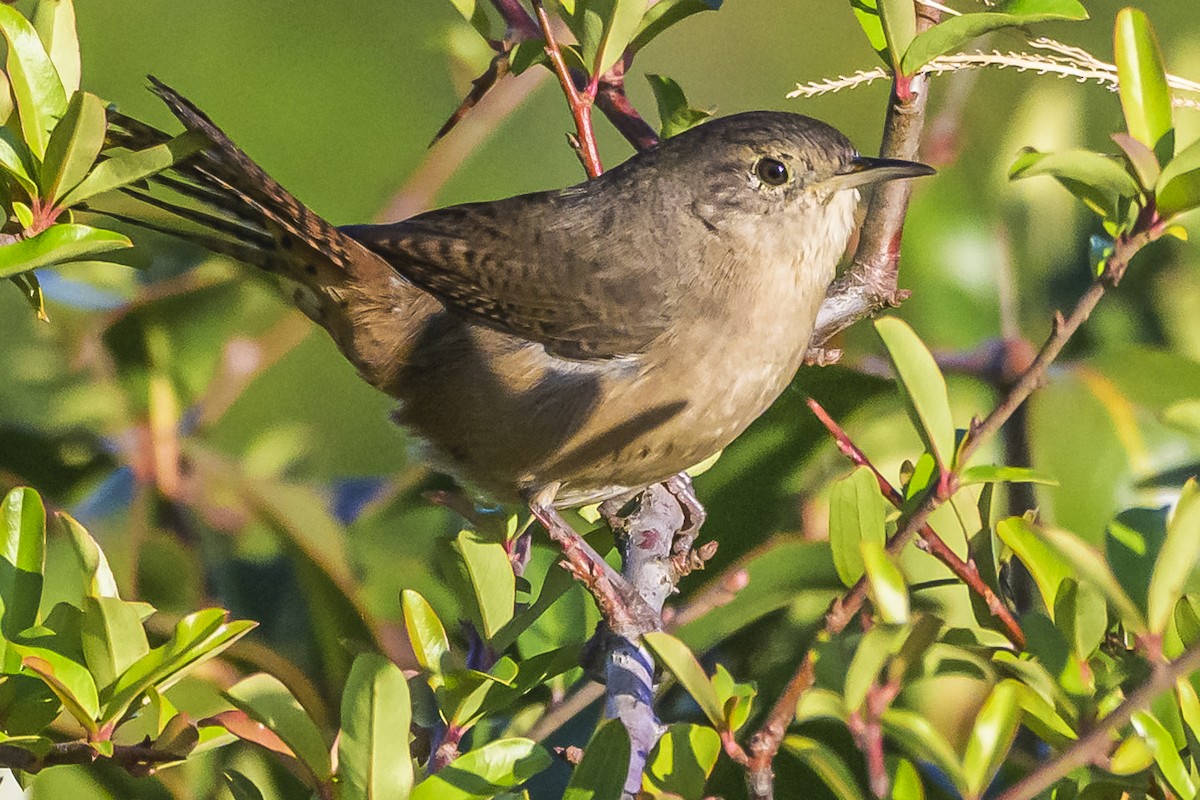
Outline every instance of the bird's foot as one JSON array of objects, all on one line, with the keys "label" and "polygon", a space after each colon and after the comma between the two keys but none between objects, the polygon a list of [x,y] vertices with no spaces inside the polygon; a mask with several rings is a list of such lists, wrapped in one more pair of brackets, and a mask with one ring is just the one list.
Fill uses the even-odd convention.
[{"label": "bird's foot", "polygon": [[[672,547],[672,553],[674,557],[691,558],[692,549],[699,532],[707,517],[707,513],[698,499],[690,476],[684,471],[665,481],[664,485],[679,504],[684,514],[684,523],[676,535]],[[715,550],[715,542],[705,544],[704,548],[710,549],[711,553],[699,562],[699,569]]]}]

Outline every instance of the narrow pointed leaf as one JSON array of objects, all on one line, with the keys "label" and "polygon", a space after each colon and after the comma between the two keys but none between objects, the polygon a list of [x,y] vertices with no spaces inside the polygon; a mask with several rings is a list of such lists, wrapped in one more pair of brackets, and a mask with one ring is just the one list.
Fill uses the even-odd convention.
[{"label": "narrow pointed leaf", "polygon": [[883,62],[887,67],[892,68],[892,57],[889,48],[878,6],[878,0],[851,0],[851,6],[855,17],[872,47]]},{"label": "narrow pointed leaf", "polygon": [[51,131],[66,111],[67,99],[62,82],[33,25],[16,9],[6,5],[0,5],[0,32],[8,42],[7,72],[18,107],[23,135],[34,155],[39,159],[45,154]]},{"label": "narrow pointed leaf", "polygon": [[1080,581],[1089,581],[1104,594],[1106,600],[1117,612],[1124,625],[1134,634],[1143,634],[1147,629],[1146,622],[1141,612],[1129,597],[1113,573],[1103,554],[1070,532],[1046,528],[1041,531],[1043,537],[1072,567],[1074,573]]},{"label": "narrow pointed leaf", "polygon": [[341,800],[405,800],[413,787],[414,776],[408,741],[411,718],[411,705],[407,683],[400,668],[384,657],[369,653],[358,656],[352,665],[341,703],[341,732],[338,738],[338,776]]},{"label": "narrow pointed leaf", "polygon": [[1023,517],[1012,517],[996,523],[996,534],[1016,555],[1031,573],[1047,609],[1053,609],[1061,583],[1073,574],[1071,565],[1058,551],[1049,546],[1030,522]]},{"label": "narrow pointed leaf", "polygon": [[885,511],[877,482],[871,469],[865,466],[858,468],[848,477],[834,484],[830,494],[829,536],[835,566],[842,581],[847,587],[853,586],[863,574],[861,543],[867,541],[882,544],[886,541]]},{"label": "narrow pointed leaf", "polygon": [[38,609],[41,602],[46,543],[45,532],[45,508],[38,493],[30,488],[19,487],[9,492],[0,505],[0,584],[0,603],[3,615],[0,619],[0,632],[11,641],[22,631],[36,623]]},{"label": "narrow pointed leaf", "polygon": [[289,747],[315,780],[325,783],[331,779],[332,773],[329,749],[319,729],[283,683],[273,676],[261,672],[240,681],[224,693],[225,698],[238,709],[273,732]]},{"label": "narrow pointed leaf", "polygon": [[903,69],[901,58],[916,37],[916,15],[915,4],[909,0],[876,0],[883,29],[892,61],[891,65],[895,75],[906,74]]},{"label": "narrow pointed leaf", "polygon": [[67,95],[79,90],[81,73],[81,63],[79,43],[76,31],[76,18],[73,0],[38,0],[33,17],[33,24],[56,70]]},{"label": "narrow pointed leaf", "polygon": [[585,748],[583,758],[574,770],[562,800],[621,800],[626,776],[625,771],[617,767],[629,764],[631,749],[629,734],[620,720],[609,720],[599,726]]},{"label": "narrow pointed leaf", "polygon": [[1173,128],[1171,95],[1157,38],[1146,14],[1139,9],[1128,7],[1118,12],[1114,33],[1114,51],[1119,80],[1120,96],[1129,134],[1153,151],[1158,147],[1159,143]]},{"label": "narrow pointed leaf", "polygon": [[485,638],[490,638],[513,618],[515,603],[515,578],[510,559],[501,544],[483,539],[475,531],[461,531],[453,544],[462,558],[474,593]]},{"label": "narrow pointed leaf", "polygon": [[909,620],[909,601],[908,588],[903,575],[900,570],[893,562],[882,544],[874,541],[863,541],[860,546],[871,599],[876,611],[885,623],[894,624],[903,624]]},{"label": "narrow pointed leaf", "polygon": [[205,149],[211,144],[200,131],[188,131],[163,144],[134,152],[123,153],[104,160],[59,202],[61,206],[66,207],[76,205],[96,195],[128,185],[162,171],[184,159]]},{"label": "narrow pointed leaf", "polygon": [[486,39],[492,38],[490,21],[484,7],[487,0],[449,0],[469,24],[482,36]]},{"label": "narrow pointed leaf", "polygon": [[1007,756],[1021,721],[1021,711],[1019,703],[1022,686],[1016,680],[1006,679],[995,686],[980,710],[972,727],[962,764],[962,769],[970,797],[981,797]]},{"label": "narrow pointed leaf", "polygon": [[[908,324],[894,317],[886,317],[875,321],[875,327],[886,348],[911,419],[922,439],[943,469],[952,468],[955,449],[955,430],[949,404],[945,381],[932,355]],[[911,9],[912,3],[905,0]]]},{"label": "narrow pointed leaf", "polygon": [[132,243],[128,238],[115,232],[72,223],[54,225],[33,237],[0,247],[0,278],[10,277],[25,272],[113,250],[131,247]]},{"label": "narrow pointed leaf", "polygon": [[1141,191],[1136,181],[1122,165],[1111,157],[1085,150],[1072,150],[1053,153],[1025,152],[1013,163],[1008,176],[1014,180],[1040,176],[1053,176],[1074,195],[1106,219],[1115,220],[1119,217],[1119,200],[1135,198]]},{"label": "narrow pointed leaf", "polygon": [[1147,711],[1140,710],[1133,713],[1131,722],[1135,730],[1145,741],[1153,754],[1156,763],[1174,792],[1181,797],[1196,797],[1197,793],[1196,783],[1181,757],[1170,733],[1154,715]]},{"label": "narrow pointed leaf", "polygon": [[87,92],[76,92],[71,98],[65,114],[55,127],[50,137],[42,164],[40,184],[43,198],[51,203],[78,185],[92,168],[104,144],[107,125],[105,106],[99,98]]},{"label": "narrow pointed leaf", "polygon": [[84,589],[85,596],[100,598],[118,598],[119,595],[115,579],[105,555],[89,532],[77,521],[66,512],[58,512],[56,516],[70,540],[73,552],[78,560],[87,583]]},{"label": "narrow pointed leaf", "polygon": [[262,793],[249,778],[234,770],[226,770],[223,775],[233,800],[264,800]]},{"label": "narrow pointed leaf", "polygon": [[10,281],[18,287],[37,319],[43,322],[50,321],[45,308],[45,300],[41,285],[35,273],[31,272],[24,272],[11,277]]},{"label": "narrow pointed leaf", "polygon": [[432,608],[422,595],[412,590],[404,590],[401,595],[402,609],[409,640],[420,666],[434,675],[440,674],[444,668],[443,662],[450,649],[448,639],[442,623]]},{"label": "narrow pointed leaf", "polygon": [[689,693],[714,726],[722,726],[724,719],[724,711],[719,699],[711,683],[700,664],[689,648],[680,640],[664,632],[651,632],[643,637],[644,641],[663,665],[672,673],[683,689]]},{"label": "narrow pointed leaf", "polygon": [[593,74],[599,76],[607,72],[620,58],[638,30],[647,7],[646,0],[612,0],[612,9],[597,51],[596,60],[593,67]]},{"label": "narrow pointed leaf", "polygon": [[865,800],[865,796],[860,785],[840,755],[825,743],[809,737],[793,734],[785,737],[782,744],[785,751],[795,756],[815,773],[838,800]]},{"label": "narrow pointed leaf", "polygon": [[1182,490],[1180,498],[1167,528],[1167,534],[1154,564],[1147,596],[1147,622],[1152,633],[1161,634],[1166,630],[1176,607],[1196,566],[1196,558],[1200,550],[1200,488],[1194,478],[1188,480]]},{"label": "narrow pointed leaf", "polygon": [[1158,211],[1165,218],[1200,207],[1200,139],[1185,148],[1164,166],[1157,182],[1156,197]]},{"label": "narrow pointed leaf", "polygon": [[1054,478],[1039,471],[1029,468],[993,465],[976,465],[963,470],[959,484],[961,486],[982,483],[1028,483],[1052,486],[1058,486],[1059,482]]}]

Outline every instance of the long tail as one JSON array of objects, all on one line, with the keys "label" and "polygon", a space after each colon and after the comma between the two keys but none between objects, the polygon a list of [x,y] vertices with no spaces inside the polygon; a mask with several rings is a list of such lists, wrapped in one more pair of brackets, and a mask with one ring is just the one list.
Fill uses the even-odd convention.
[{"label": "long tail", "polygon": [[[406,318],[419,315],[427,298],[397,275],[386,262],[307,208],[246,154],[193,103],[151,76],[152,89],[186,128],[203,132],[213,145],[173,170],[173,174],[157,175],[153,181],[199,204],[197,208],[134,189],[129,194],[195,225],[187,228],[156,225],[143,219],[111,215],[196,242],[203,247],[279,275],[296,306],[328,331],[339,347],[370,383],[385,389],[391,382],[398,354],[407,340]],[[115,144],[137,149],[168,140],[169,135],[124,115],[113,114]]]}]

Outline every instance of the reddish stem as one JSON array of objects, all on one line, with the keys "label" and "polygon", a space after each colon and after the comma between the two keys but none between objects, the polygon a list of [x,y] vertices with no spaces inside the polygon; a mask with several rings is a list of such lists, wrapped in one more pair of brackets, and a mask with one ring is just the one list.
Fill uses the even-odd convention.
[{"label": "reddish stem", "polygon": [[590,80],[586,93],[581,93],[575,85],[554,34],[550,20],[541,0],[532,0],[539,24],[546,41],[545,51],[551,60],[569,105],[575,122],[577,138],[575,145],[581,161],[589,178],[595,178],[604,172],[596,143],[592,119],[592,108],[597,89],[597,80]]}]

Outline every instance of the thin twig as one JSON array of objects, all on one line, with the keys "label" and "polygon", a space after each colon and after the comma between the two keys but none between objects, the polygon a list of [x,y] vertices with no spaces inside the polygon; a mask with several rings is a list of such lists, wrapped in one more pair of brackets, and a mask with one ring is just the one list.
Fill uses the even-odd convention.
[{"label": "thin twig", "polygon": [[0,744],[0,767],[34,773],[50,767],[64,765],[83,765],[104,761],[116,764],[135,776],[146,776],[162,765],[183,760],[184,756],[157,749],[147,744],[126,745],[114,743],[112,756],[103,755],[91,744],[82,740],[52,744],[44,754],[37,755],[16,745]]},{"label": "thin twig", "polygon": [[595,82],[589,83],[589,89],[582,94],[576,87],[553,31],[552,25],[542,0],[533,0],[534,9],[546,43],[545,50],[552,63],[566,97],[576,125],[577,152],[589,178],[598,177],[603,171],[592,123],[592,107],[595,96]]},{"label": "thin twig", "polygon": [[1006,790],[995,800],[1025,800],[1039,795],[1073,770],[1087,765],[1105,756],[1113,746],[1112,734],[1128,723],[1135,711],[1148,707],[1155,698],[1172,687],[1175,682],[1200,668],[1200,645],[1194,645],[1178,658],[1168,663],[1156,662],[1148,680],[1115,709],[1098,722],[1094,727],[1064,750],[1042,764],[1016,784]]}]

